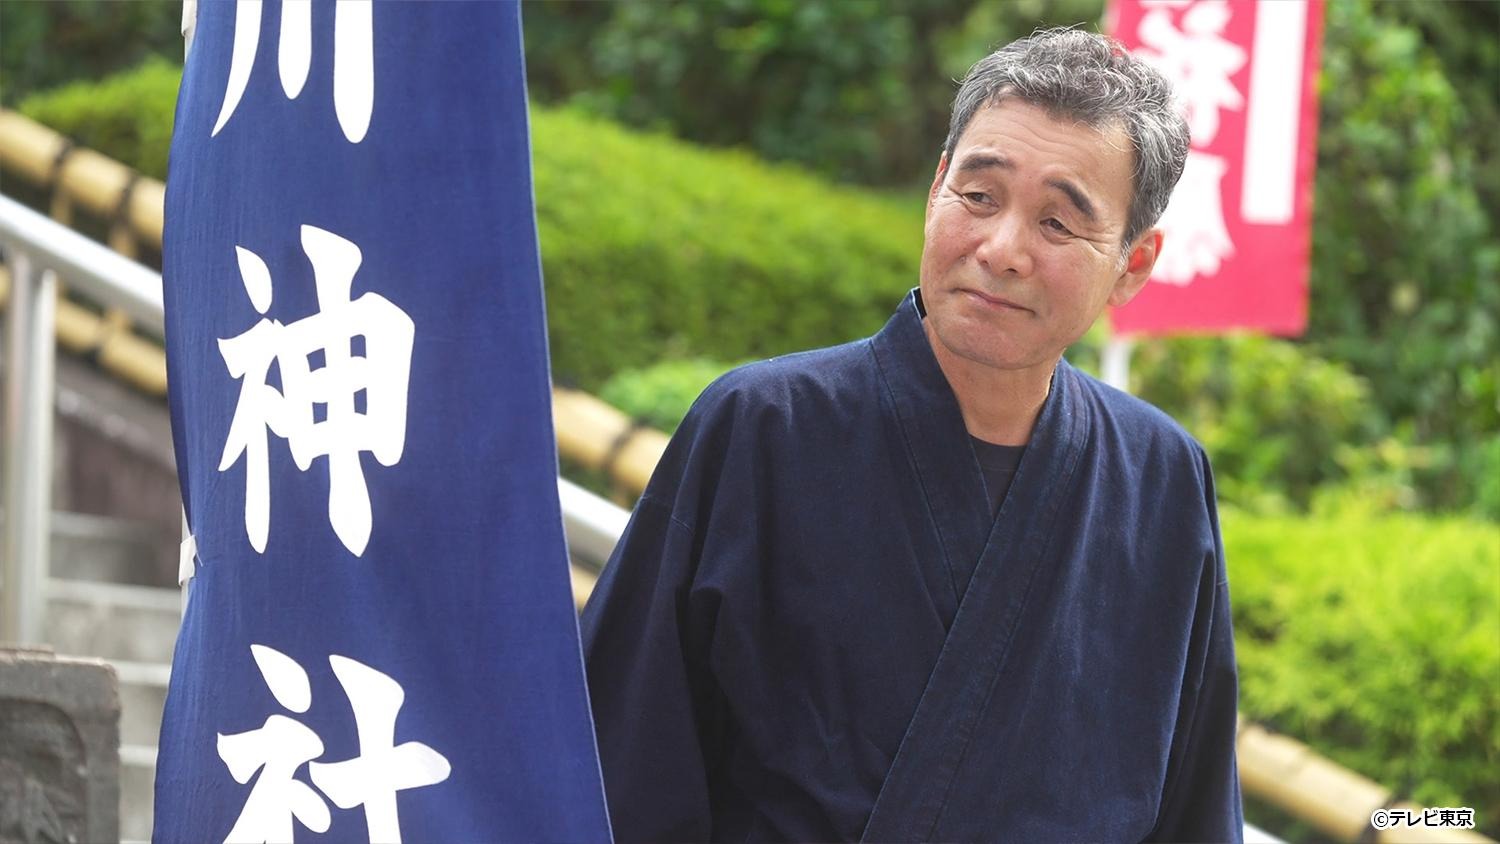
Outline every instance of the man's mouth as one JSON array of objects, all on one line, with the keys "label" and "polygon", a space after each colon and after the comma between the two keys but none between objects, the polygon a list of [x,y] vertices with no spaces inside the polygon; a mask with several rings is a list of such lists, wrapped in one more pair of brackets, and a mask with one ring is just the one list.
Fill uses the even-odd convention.
[{"label": "man's mouth", "polygon": [[972,288],[960,288],[958,292],[984,307],[1002,311],[1014,311],[1031,312],[1031,310],[1009,299],[982,292]]}]

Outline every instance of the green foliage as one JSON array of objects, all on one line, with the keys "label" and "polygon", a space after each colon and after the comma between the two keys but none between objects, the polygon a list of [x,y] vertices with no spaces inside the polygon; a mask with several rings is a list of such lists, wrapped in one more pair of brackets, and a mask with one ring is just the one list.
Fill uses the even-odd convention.
[{"label": "green foliage", "polygon": [[1267,722],[1348,767],[1429,806],[1472,806],[1492,836],[1500,827],[1500,528],[1485,522],[1400,516],[1373,517],[1355,510],[1312,519],[1254,517],[1228,509],[1222,514],[1235,623],[1241,711],[1252,720]]},{"label": "green foliage", "polygon": [[1221,498],[1249,506],[1265,505],[1265,496],[1283,496],[1300,508],[1308,505],[1317,486],[1346,477],[1340,456],[1349,443],[1368,442],[1379,420],[1371,417],[1368,384],[1342,366],[1316,358],[1294,344],[1261,336],[1238,335],[1221,338],[1178,338],[1138,344],[1132,367],[1134,392],[1171,414],[1203,444],[1212,459]]},{"label": "green foliage", "polygon": [[1500,520],[1500,431],[1489,437],[1480,447],[1472,460],[1473,474],[1477,481],[1476,485],[1477,495],[1476,510],[1490,518]]},{"label": "green foliage", "polygon": [[153,54],[177,57],[183,54],[183,41],[180,31],[182,4],[179,0],[133,0],[127,3],[110,0],[3,0],[0,4],[0,102],[9,107],[30,93],[80,79],[92,80],[134,65]]},{"label": "green foliage", "polygon": [[535,181],[554,364],[560,375],[594,387],[614,371],[670,358],[707,353],[725,360],[761,357],[853,339],[877,329],[915,278],[921,243],[921,205],[902,205],[826,182],[789,168],[769,166],[739,152],[706,152],[667,138],[642,136],[576,113],[533,110]]},{"label": "green foliage", "polygon": [[165,174],[181,67],[158,57],[152,57],[134,69],[99,81],[76,82],[55,90],[26,97],[17,107],[21,113],[71,137],[83,146],[98,150],[144,173],[160,178]]},{"label": "green foliage", "polygon": [[[1472,145],[1472,158],[1478,162],[1500,162],[1500,133],[1492,129],[1500,125],[1500,26],[1500,0],[1470,0],[1466,2],[1386,2],[1372,8],[1373,13],[1396,20],[1418,32],[1442,66],[1443,74],[1454,89],[1466,120],[1471,126],[1491,128],[1467,134],[1460,139],[1466,145]],[[1500,168],[1480,165],[1473,173],[1482,204],[1489,211],[1492,221],[1500,202]]]},{"label": "green foliage", "polygon": [[700,393],[715,379],[730,369],[731,365],[699,358],[683,360],[674,360],[639,369],[625,370],[611,377],[600,390],[599,398],[624,411],[638,422],[669,433],[674,431]]},{"label": "green foliage", "polygon": [[[1420,31],[1397,20],[1396,7],[1432,6],[1420,14],[1432,17],[1468,13],[1436,10],[1465,4],[1373,4],[1367,0],[1343,0],[1328,5],[1321,96],[1321,123],[1313,239],[1312,307],[1309,341],[1320,354],[1346,362],[1370,380],[1373,398],[1397,438],[1430,452],[1431,460],[1411,471],[1426,504],[1452,508],[1474,501],[1484,480],[1472,472],[1486,441],[1500,426],[1500,245],[1496,244],[1490,215],[1475,188],[1485,171],[1476,144],[1495,144],[1494,94],[1472,108],[1445,73],[1439,51],[1423,43]],[[1476,60],[1491,70],[1486,82],[1469,82],[1470,89],[1495,85],[1494,29],[1488,31],[1488,57]]]},{"label": "green foliage", "polygon": [[[574,43],[557,45],[572,64],[584,66],[571,88],[549,89],[547,76],[533,79],[531,87],[541,101],[568,102],[604,117],[638,127],[664,130],[701,144],[750,147],[764,157],[799,162],[837,176],[866,177],[885,172],[913,173],[919,149],[935,162],[932,134],[919,131],[933,123],[910,76],[918,59],[916,20],[869,3],[804,3],[781,0],[699,0],[695,2],[626,2],[608,5],[608,15],[595,15],[585,50]],[[554,65],[559,57],[538,53],[550,40],[553,17],[576,23],[571,4],[539,4],[526,8],[528,54],[533,64]],[[943,11],[968,5],[959,1],[914,4]]]},{"label": "green foliage", "polygon": [[910,184],[930,176],[946,131],[953,81],[993,43],[1016,37],[1047,21],[1070,24],[1098,19],[1100,0],[1069,0],[1051,5],[973,0],[898,0],[888,3],[793,0],[629,0],[615,4],[530,3],[525,6],[525,30],[532,95],[541,102],[568,102],[597,115],[638,127],[664,130],[702,145],[747,147],[768,159],[797,162],[830,177],[883,185]]}]

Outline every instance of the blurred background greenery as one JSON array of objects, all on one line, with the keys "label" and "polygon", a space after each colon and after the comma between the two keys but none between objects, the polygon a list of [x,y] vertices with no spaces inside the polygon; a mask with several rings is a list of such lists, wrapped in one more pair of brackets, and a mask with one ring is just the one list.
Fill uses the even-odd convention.
[{"label": "blurred background greenery", "polygon": [[[1500,260],[1495,228],[1500,187],[1500,2],[1328,2],[1322,59],[1309,330],[1303,338],[1184,337],[1138,344],[1131,388],[1176,416],[1211,452],[1224,505],[1245,710],[1407,796],[1436,805],[1473,805],[1489,833],[1500,831]],[[1040,26],[1099,22],[1102,0],[713,0],[600,3],[531,1],[523,7],[533,118],[535,181],[556,380],[594,391],[648,423],[671,430],[701,388],[733,363],[861,337],[878,328],[916,277],[924,193],[944,135],[954,79],[987,50]],[[179,2],[0,2],[0,102],[156,177],[164,176],[181,51]],[[1096,367],[1102,326],[1069,353],[1084,368]]]}]

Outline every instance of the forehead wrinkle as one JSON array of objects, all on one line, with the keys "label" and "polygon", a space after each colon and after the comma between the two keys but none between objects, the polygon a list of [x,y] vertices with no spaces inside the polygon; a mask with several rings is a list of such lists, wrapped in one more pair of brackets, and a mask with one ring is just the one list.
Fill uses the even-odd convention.
[{"label": "forehead wrinkle", "polygon": [[993,168],[1013,171],[1015,167],[1014,163],[1003,155],[997,153],[983,152],[976,152],[965,156],[957,168],[958,172],[969,172]]}]

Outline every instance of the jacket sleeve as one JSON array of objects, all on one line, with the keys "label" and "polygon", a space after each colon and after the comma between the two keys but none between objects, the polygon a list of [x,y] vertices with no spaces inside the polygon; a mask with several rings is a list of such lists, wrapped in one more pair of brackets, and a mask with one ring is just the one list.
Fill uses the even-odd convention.
[{"label": "jacket sleeve", "polygon": [[713,737],[717,695],[704,651],[712,633],[712,617],[689,606],[697,543],[692,528],[675,519],[669,506],[649,496],[641,499],[583,613],[581,628],[589,689],[610,816],[616,841],[701,841],[710,839],[711,820],[708,778],[719,742]]},{"label": "jacket sleeve", "polygon": [[1163,802],[1151,840],[1182,842],[1242,842],[1244,826],[1235,745],[1237,734],[1237,674],[1226,568],[1210,470],[1206,457],[1202,458],[1209,520],[1212,533],[1213,559],[1205,560],[1190,654],[1191,663],[1203,667],[1190,675],[1179,710]]}]

